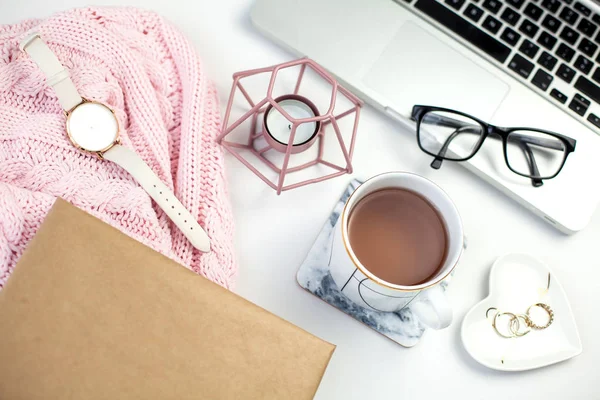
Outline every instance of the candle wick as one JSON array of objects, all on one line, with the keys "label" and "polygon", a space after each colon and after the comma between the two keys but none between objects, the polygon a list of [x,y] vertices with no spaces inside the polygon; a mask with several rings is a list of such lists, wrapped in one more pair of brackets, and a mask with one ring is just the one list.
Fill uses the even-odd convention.
[{"label": "candle wick", "polygon": [[289,124],[288,127],[289,130],[293,129],[292,128],[291,124]]}]

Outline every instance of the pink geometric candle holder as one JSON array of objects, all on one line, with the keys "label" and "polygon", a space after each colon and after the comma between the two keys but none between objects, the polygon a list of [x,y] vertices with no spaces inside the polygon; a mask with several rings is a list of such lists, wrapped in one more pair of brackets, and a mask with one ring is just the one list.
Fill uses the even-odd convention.
[{"label": "pink geometric candle holder", "polygon": [[[223,131],[217,139],[229,152],[279,194],[284,191],[319,182],[352,172],[352,160],[362,102],[340,84],[317,63],[306,58],[268,67],[238,72],[233,75],[234,80],[225,115]],[[263,73],[269,84],[259,88],[257,95],[253,96],[241,82]],[[311,75],[319,80],[319,90],[313,90],[310,96],[300,94],[303,78],[306,86]],[[243,115],[230,123],[235,95],[241,92]],[[298,70],[297,76],[283,85],[283,93],[277,97],[275,88],[282,92],[281,75],[294,73]],[[340,162],[328,161],[327,152],[336,152]],[[302,171],[302,178],[292,183],[286,183],[292,174],[298,174]],[[324,94],[325,102],[313,100],[318,93]],[[265,168],[259,168],[257,162],[271,172],[272,178],[266,177]],[[339,121],[343,118],[350,121],[341,128]],[[242,137],[239,141],[228,140],[233,136]],[[300,162],[295,165],[291,162],[296,157]],[[346,109],[338,113],[341,103]],[[321,109],[315,104],[321,104]],[[255,162],[251,163],[250,156]]]}]

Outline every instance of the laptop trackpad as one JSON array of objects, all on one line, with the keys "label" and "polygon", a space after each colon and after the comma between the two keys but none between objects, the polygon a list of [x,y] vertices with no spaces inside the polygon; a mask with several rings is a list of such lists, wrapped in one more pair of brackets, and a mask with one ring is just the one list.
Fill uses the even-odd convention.
[{"label": "laptop trackpad", "polygon": [[485,120],[489,120],[509,90],[507,84],[433,36],[425,30],[412,22],[406,22],[400,28],[363,79],[366,85],[375,90],[386,98],[387,104],[403,115],[410,115],[413,104],[420,104],[446,107],[466,112]]}]

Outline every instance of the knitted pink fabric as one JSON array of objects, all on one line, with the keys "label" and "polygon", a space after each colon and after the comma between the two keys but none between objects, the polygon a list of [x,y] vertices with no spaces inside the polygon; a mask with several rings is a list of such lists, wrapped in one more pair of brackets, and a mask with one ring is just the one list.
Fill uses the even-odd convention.
[{"label": "knitted pink fabric", "polygon": [[[220,129],[220,117],[216,90],[208,79],[192,46],[179,31],[154,13],[130,8],[85,8],[58,14],[46,20],[29,20],[19,24],[0,26],[0,290],[6,282],[17,261],[57,197],[61,197],[158,251],[225,287],[230,288],[236,273],[233,257],[232,218],[225,188],[222,151],[214,140]],[[54,92],[37,66],[18,47],[20,40],[33,30],[38,32],[70,72],[71,77],[83,97],[107,104],[115,111],[120,123],[122,144],[135,150],[162,179],[205,228],[211,240],[212,252],[203,254],[196,250],[129,174],[115,164],[76,150],[65,134],[65,117]]]}]

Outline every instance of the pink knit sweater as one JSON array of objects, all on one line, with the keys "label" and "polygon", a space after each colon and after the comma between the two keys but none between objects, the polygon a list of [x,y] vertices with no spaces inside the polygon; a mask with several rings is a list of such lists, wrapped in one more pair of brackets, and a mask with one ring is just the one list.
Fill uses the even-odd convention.
[{"label": "pink knit sweater", "polygon": [[[44,20],[30,20],[14,25],[0,26],[0,290],[6,282],[29,241],[34,235],[56,198],[61,197],[158,251],[227,288],[231,287],[236,271],[233,255],[231,214],[225,187],[222,150],[214,141],[221,125],[216,90],[204,72],[194,48],[180,32],[156,14],[131,8],[87,8],[68,11]],[[53,90],[30,58],[19,50],[18,44],[27,33],[34,30],[38,32],[70,72],[71,77],[83,97],[108,104],[115,112],[120,122],[122,143],[136,151],[162,179],[205,228],[211,240],[212,252],[203,254],[194,248],[128,173],[115,164],[84,153],[73,147],[65,134],[65,117]]]}]

